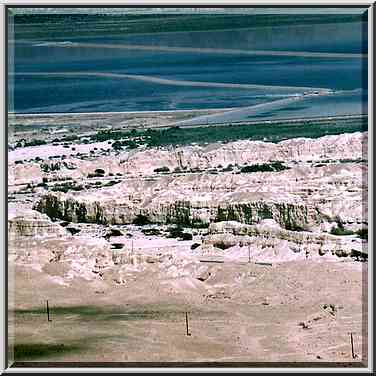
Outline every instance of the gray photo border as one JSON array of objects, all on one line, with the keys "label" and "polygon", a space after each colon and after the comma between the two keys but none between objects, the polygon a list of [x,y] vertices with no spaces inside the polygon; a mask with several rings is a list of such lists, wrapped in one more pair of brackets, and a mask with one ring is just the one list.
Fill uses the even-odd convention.
[{"label": "gray photo border", "polygon": [[[1,6],[0,16],[3,21],[3,61],[4,66],[2,71],[4,84],[3,99],[0,109],[3,114],[3,126],[0,133],[3,140],[1,145],[3,156],[0,165],[0,169],[4,180],[0,192],[1,199],[2,223],[0,236],[3,248],[2,259],[3,267],[1,297],[4,307],[2,325],[3,340],[1,353],[2,357],[2,371],[6,373],[31,372],[89,372],[140,372],[144,371],[155,372],[190,372],[194,371],[207,372],[222,372],[229,371],[244,372],[248,371],[270,372],[274,370],[280,372],[353,372],[372,373],[367,371],[373,370],[373,293],[369,287],[373,287],[373,273],[375,261],[371,251],[369,255],[369,273],[363,273],[363,294],[367,298],[363,307],[366,317],[362,328],[368,332],[368,345],[364,343],[363,352],[368,353],[368,364],[359,363],[307,363],[282,363],[278,362],[258,363],[225,363],[221,362],[207,363],[127,363],[121,362],[102,363],[92,362],[88,363],[52,362],[20,362],[12,363],[8,351],[8,303],[9,299],[8,288],[8,278],[12,275],[8,261],[8,232],[7,228],[8,204],[7,200],[8,184],[8,107],[9,103],[8,78],[10,53],[8,45],[9,27],[9,13],[12,9],[24,7],[33,8],[75,8],[154,7],[163,8],[172,7],[176,8],[193,7],[238,7],[313,8],[317,7],[322,8],[360,8],[364,7],[368,15],[368,70],[367,75],[369,91],[368,118],[369,145],[364,145],[364,154],[374,163],[373,146],[376,140],[376,136],[372,129],[374,96],[373,91],[375,80],[373,76],[374,46],[374,30],[373,23],[376,16],[376,8],[374,3],[358,3],[346,4],[330,3],[305,3],[305,2],[285,4],[262,4],[251,2],[241,4],[214,2],[184,4],[174,3],[150,3],[140,2],[136,3],[123,2],[119,4],[99,3],[48,3],[29,3],[8,2]],[[369,170],[368,181],[363,181],[370,188],[363,209],[367,208],[368,203],[372,203],[369,208],[369,226],[373,230],[373,196],[374,166],[371,162]],[[369,250],[373,250],[373,232],[371,230],[369,240]]]}]

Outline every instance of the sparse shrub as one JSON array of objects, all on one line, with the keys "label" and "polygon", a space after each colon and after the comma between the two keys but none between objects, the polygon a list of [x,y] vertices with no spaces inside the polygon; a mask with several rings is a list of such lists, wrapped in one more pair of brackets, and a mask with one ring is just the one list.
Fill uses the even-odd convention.
[{"label": "sparse shrub", "polygon": [[182,240],[186,241],[191,240],[193,239],[193,235],[191,233],[183,232],[180,237],[181,237]]},{"label": "sparse shrub", "polygon": [[193,219],[190,227],[199,229],[208,228],[210,223],[204,222],[200,219]]},{"label": "sparse shrub", "polygon": [[234,165],[230,164],[228,166],[222,169],[222,172],[228,172],[233,171],[233,166]]},{"label": "sparse shrub", "polygon": [[111,245],[112,249],[122,249],[124,246],[124,244],[122,243],[112,243]]},{"label": "sparse shrub", "polygon": [[99,178],[104,177],[105,173],[106,172],[102,169],[99,168],[95,170],[94,173],[90,173],[88,174],[88,178],[92,178],[99,177]]},{"label": "sparse shrub", "polygon": [[[287,230],[300,232],[301,231],[305,231],[305,228],[299,225],[293,223],[291,224],[287,224],[286,227]],[[270,218],[272,218],[271,216]]]},{"label": "sparse shrub", "polygon": [[138,214],[135,218],[132,223],[136,225],[141,226],[146,225],[151,223],[147,216],[140,214]]},{"label": "sparse shrub", "polygon": [[175,226],[177,227],[171,227],[168,229],[169,233],[168,237],[171,238],[178,238],[182,237],[183,231],[183,229],[179,226]]},{"label": "sparse shrub", "polygon": [[106,232],[104,236],[103,237],[108,240],[111,237],[122,236],[124,235],[122,231],[116,228],[109,228]]},{"label": "sparse shrub", "polygon": [[64,136],[61,141],[68,142],[74,141],[78,139],[78,136],[76,135],[72,135],[68,136]]},{"label": "sparse shrub", "polygon": [[161,235],[161,233],[159,229],[141,229],[142,233],[148,236],[157,236]]},{"label": "sparse shrub", "polygon": [[364,239],[368,240],[368,228],[363,228],[359,230],[355,233],[362,239]]},{"label": "sparse shrub", "polygon": [[227,244],[222,241],[221,241],[214,243],[213,246],[223,250],[230,248],[232,245]]},{"label": "sparse shrub", "polygon": [[277,161],[270,163],[258,164],[247,166],[242,167],[240,171],[241,171],[241,173],[264,172],[276,172],[288,169],[290,169],[290,168],[284,165],[279,161]]},{"label": "sparse shrub", "polygon": [[67,231],[68,231],[73,235],[74,235],[80,232],[81,230],[74,227],[66,227]]},{"label": "sparse shrub", "polygon": [[122,150],[123,147],[121,142],[119,141],[114,141],[116,142],[112,143],[112,146],[114,150]]},{"label": "sparse shrub", "polygon": [[159,172],[165,173],[163,172],[168,172],[171,170],[166,166],[165,166],[158,168],[154,169],[155,174],[156,173],[161,173]]},{"label": "sparse shrub", "polygon": [[168,229],[169,233],[168,238],[179,238],[182,240],[191,240],[193,239],[193,235],[191,233],[185,232],[182,230],[184,229],[179,226],[175,227],[171,227]]},{"label": "sparse shrub", "polygon": [[105,173],[106,172],[102,169],[99,168],[95,170],[95,174],[100,175],[104,175]]},{"label": "sparse shrub", "polygon": [[57,191],[66,193],[71,190],[74,191],[80,191],[84,189],[85,188],[81,185],[75,185],[75,182],[70,182],[72,181],[61,184],[55,184],[51,189],[51,190],[56,192]]},{"label": "sparse shrub", "polygon": [[120,183],[120,181],[111,180],[111,181],[104,185],[107,187],[115,185]]},{"label": "sparse shrub", "polygon": [[[25,141],[24,145],[25,147],[30,146],[36,146],[43,145],[47,144],[47,141],[43,140],[33,139],[29,141]],[[22,144],[21,145],[22,147]]]},{"label": "sparse shrub", "polygon": [[337,226],[339,227],[333,227],[330,232],[333,235],[342,236],[349,235],[353,235],[354,233],[353,231],[344,229],[345,228],[341,227]]}]

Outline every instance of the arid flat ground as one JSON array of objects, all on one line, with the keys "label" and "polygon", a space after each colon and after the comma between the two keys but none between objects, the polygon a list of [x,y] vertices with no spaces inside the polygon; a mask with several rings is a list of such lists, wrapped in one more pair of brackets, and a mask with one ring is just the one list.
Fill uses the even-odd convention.
[{"label": "arid flat ground", "polygon": [[[15,302],[10,304],[9,324],[16,330],[9,335],[14,342],[15,361],[103,362],[112,361],[122,362],[353,362],[349,332],[353,333],[356,362],[365,362],[366,339],[362,334],[366,319],[364,310],[367,263],[343,262],[317,262],[308,260],[269,265],[226,263],[213,265],[211,276],[206,282],[182,278],[160,282],[149,269],[134,275],[134,280],[124,285],[115,286],[102,282],[92,282],[76,279],[69,288],[50,282],[45,274],[18,265],[15,270],[15,285],[10,284],[9,293],[11,297],[16,289]],[[186,333],[185,312],[188,312],[190,337]],[[48,298],[51,322],[47,322],[46,305]]]}]

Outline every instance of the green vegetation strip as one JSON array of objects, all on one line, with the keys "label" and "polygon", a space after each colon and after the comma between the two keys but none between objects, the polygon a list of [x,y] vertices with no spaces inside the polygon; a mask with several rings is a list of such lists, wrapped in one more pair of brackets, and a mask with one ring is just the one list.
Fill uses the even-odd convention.
[{"label": "green vegetation strip", "polygon": [[220,142],[231,142],[241,140],[245,140],[277,142],[287,139],[300,137],[315,138],[321,137],[327,135],[335,135],[345,133],[351,133],[361,131],[367,131],[367,118],[359,118],[357,119],[342,119],[322,121],[304,121],[293,123],[284,122],[269,124],[255,124],[249,125],[245,124],[237,125],[217,126],[197,128],[174,127],[166,129],[149,129],[145,131],[138,131],[134,130],[130,131],[101,131],[91,137],[91,142],[100,142],[110,140],[117,140],[113,143],[113,147],[117,150],[124,148],[133,149],[141,145],[145,145],[149,147],[155,147],[173,145],[188,145],[193,143],[202,144]]}]

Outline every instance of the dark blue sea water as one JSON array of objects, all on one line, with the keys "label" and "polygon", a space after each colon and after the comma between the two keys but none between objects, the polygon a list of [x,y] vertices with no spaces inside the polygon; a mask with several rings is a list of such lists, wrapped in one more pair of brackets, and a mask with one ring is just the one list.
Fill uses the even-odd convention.
[{"label": "dark blue sea water", "polygon": [[[246,107],[303,93],[301,87],[324,88],[346,92],[326,97],[316,98],[270,111],[264,111],[238,114],[236,121],[252,118],[295,117],[364,113],[367,100],[367,59],[356,56],[343,58],[334,56],[329,58],[305,56],[255,56],[239,53],[208,53],[204,51],[146,51],[131,49],[105,49],[102,45],[136,45],[216,49],[235,49],[245,51],[255,50],[342,53],[366,53],[367,39],[362,22],[346,23],[271,27],[203,32],[179,32],[142,34],[118,36],[102,36],[99,29],[97,35],[83,38],[78,35],[64,41],[78,43],[89,43],[95,46],[70,48],[54,44],[58,38],[26,39],[16,40],[14,46],[14,77],[9,81],[15,95],[10,99],[11,111],[23,113],[70,112],[134,111]],[[96,76],[69,76],[69,72],[102,72],[162,78],[172,80],[217,83],[268,85],[267,88],[243,89],[186,86],[178,84],[173,85],[123,78],[112,78]],[[48,72],[64,72],[64,76],[57,77],[37,74]]]}]

